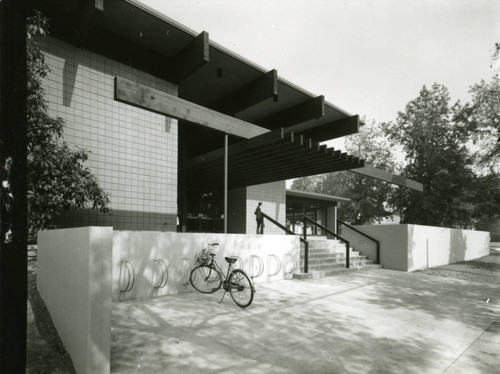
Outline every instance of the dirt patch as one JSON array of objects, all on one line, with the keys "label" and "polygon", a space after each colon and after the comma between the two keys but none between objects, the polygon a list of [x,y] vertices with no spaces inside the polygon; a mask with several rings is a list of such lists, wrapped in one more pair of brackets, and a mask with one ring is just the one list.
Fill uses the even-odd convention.
[{"label": "dirt patch", "polygon": [[500,284],[500,251],[492,250],[490,255],[477,259],[428,269],[417,271],[419,273],[436,276],[459,279],[469,281],[479,282],[491,284]]},{"label": "dirt patch", "polygon": [[72,362],[61,341],[47,309],[36,288],[36,261],[31,259],[28,263],[28,299],[27,322],[27,342],[26,373],[31,374],[60,374],[75,373]]}]

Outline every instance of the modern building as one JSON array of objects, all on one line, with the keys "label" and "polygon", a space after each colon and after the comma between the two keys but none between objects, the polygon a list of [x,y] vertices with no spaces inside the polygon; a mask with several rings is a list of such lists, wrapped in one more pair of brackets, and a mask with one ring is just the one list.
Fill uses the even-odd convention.
[{"label": "modern building", "polygon": [[[78,0],[46,0],[40,2],[40,10],[49,18],[50,36],[40,41],[51,71],[44,83],[51,116],[61,116],[66,122],[65,137],[67,143],[90,150],[89,166],[103,187],[110,195],[112,214],[106,215],[87,209],[65,212],[58,222],[59,227],[106,225],[115,229],[202,232],[255,233],[254,213],[257,203],[262,200],[265,213],[284,225],[296,209],[298,196],[285,191],[285,179],[364,167],[362,160],[319,143],[357,132],[360,125],[359,116],[350,114],[325,100],[324,96],[312,94],[280,77],[276,70],[266,70],[210,40],[207,32],[198,34],[135,0],[82,1]],[[323,203],[309,212],[324,222],[328,215]],[[277,227],[267,225],[266,233],[284,233]],[[312,201],[326,202],[317,196]]]}]

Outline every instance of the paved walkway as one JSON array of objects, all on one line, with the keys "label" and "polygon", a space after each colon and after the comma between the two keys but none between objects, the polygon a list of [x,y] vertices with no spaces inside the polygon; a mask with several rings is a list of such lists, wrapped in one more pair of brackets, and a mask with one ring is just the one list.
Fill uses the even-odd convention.
[{"label": "paved walkway", "polygon": [[132,301],[113,304],[112,354],[111,373],[256,373],[445,373],[449,374],[500,373],[500,286],[386,270],[376,270],[364,273],[354,273],[312,281],[289,280],[257,285],[257,292],[252,306],[246,309],[237,308],[228,294],[221,305],[217,302],[223,294],[206,295],[191,293],[138,302]]}]

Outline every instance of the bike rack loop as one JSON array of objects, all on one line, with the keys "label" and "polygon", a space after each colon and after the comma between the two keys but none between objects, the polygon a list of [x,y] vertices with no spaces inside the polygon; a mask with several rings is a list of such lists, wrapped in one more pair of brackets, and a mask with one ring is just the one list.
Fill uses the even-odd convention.
[{"label": "bike rack loop", "polygon": [[241,258],[242,257],[236,256],[230,256],[237,259],[238,266],[239,266],[238,268],[242,270],[244,270],[244,266],[243,261]]},{"label": "bike rack loop", "polygon": [[[188,270],[189,270],[187,278],[187,282],[181,284],[186,286],[190,284],[190,273],[191,271],[194,267],[194,263],[193,259],[189,258],[183,258],[183,264],[188,263]],[[185,268],[185,266],[182,267]]]},{"label": "bike rack loop", "polygon": [[250,274],[251,279],[260,277],[263,273],[264,269],[264,265],[263,261],[259,256],[255,255],[251,255],[250,258],[250,272],[253,272],[254,264],[254,259],[258,259],[257,260],[259,264],[259,270],[257,275]]},{"label": "bike rack loop", "polygon": [[122,269],[126,269],[127,277],[127,284],[125,288],[120,287],[120,292],[124,293],[132,290],[135,283],[135,273],[133,265],[128,261],[126,260],[121,261],[120,269],[119,282],[119,283],[121,287],[122,273],[125,274],[125,271]]},{"label": "bike rack loop", "polygon": [[[296,258],[291,255],[292,254],[286,253],[284,255],[283,263],[283,267],[284,273],[285,275],[289,274],[293,274],[297,269],[298,268],[298,264]],[[288,272],[286,268],[287,257],[288,258],[290,258],[292,262],[293,266],[291,270]]]},{"label": "bike rack loop", "polygon": [[[281,269],[281,262],[277,256],[273,254],[269,254],[268,257],[268,275],[267,273],[268,281],[269,281],[271,277],[276,275],[279,274],[279,273]],[[269,273],[270,267],[271,269],[270,263],[272,258],[274,258],[275,259],[277,264],[277,268],[275,272],[272,274]]]},{"label": "bike rack loop", "polygon": [[168,281],[168,269],[166,263],[161,259],[155,259],[154,261],[152,278],[154,285],[155,272],[154,273],[155,268],[154,264],[158,264],[158,274],[161,270],[161,277],[159,278],[159,282],[156,286],[155,284],[154,286],[155,289],[164,288],[166,285]]}]

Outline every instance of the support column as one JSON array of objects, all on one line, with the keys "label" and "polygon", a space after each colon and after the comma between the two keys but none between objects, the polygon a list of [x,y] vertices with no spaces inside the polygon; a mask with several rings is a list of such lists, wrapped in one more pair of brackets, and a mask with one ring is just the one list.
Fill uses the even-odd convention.
[{"label": "support column", "polygon": [[225,135],[224,154],[224,233],[227,234],[227,230],[228,210],[228,134]]},{"label": "support column", "polygon": [[17,0],[5,0],[0,3],[0,161],[2,182],[0,204],[0,369],[6,373],[24,373],[26,361],[27,276],[27,186],[26,182],[27,142],[27,117],[26,104],[27,100],[26,59],[26,2]]}]

